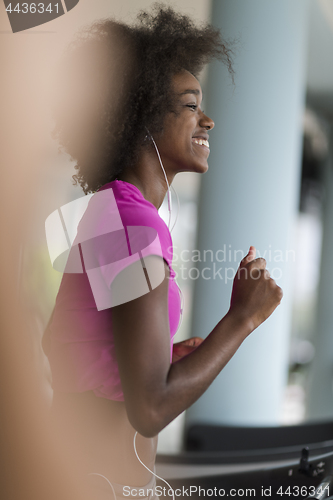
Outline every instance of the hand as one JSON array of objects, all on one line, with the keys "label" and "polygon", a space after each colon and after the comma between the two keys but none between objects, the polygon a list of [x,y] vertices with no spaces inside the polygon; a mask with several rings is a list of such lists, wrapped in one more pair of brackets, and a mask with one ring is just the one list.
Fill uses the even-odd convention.
[{"label": "hand", "polygon": [[174,344],[173,347],[172,363],[179,360],[180,359],[190,353],[194,351],[203,341],[203,339],[199,337],[192,337],[192,338],[184,340],[184,341]]},{"label": "hand", "polygon": [[247,255],[241,262],[234,279],[230,308],[228,314],[236,314],[239,319],[248,322],[251,332],[267,319],[281,302],[283,294],[282,290],[270,276],[266,266],[266,261],[262,258],[255,259],[256,252],[255,248],[251,246]]}]

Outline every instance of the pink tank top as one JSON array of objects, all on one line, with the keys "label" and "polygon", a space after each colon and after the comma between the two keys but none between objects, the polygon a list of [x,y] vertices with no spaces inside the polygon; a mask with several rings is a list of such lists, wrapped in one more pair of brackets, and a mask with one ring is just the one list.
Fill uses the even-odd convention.
[{"label": "pink tank top", "polygon": [[[92,390],[97,396],[118,401],[124,400],[116,356],[111,325],[112,300],[116,300],[120,303],[130,300],[128,295],[137,285],[141,275],[133,275],[133,287],[129,286],[125,291],[126,298],[118,298],[96,292],[95,282],[102,279],[108,291],[118,273],[131,263],[140,264],[147,255],[161,255],[168,265],[170,270],[168,297],[168,304],[170,335],[170,361],[172,356],[173,339],[178,327],[181,307],[178,287],[174,279],[175,273],[172,268],[173,249],[171,235],[166,225],[159,215],[156,207],[144,198],[138,188],[131,184],[116,180],[102,187],[97,194],[102,193],[99,199],[99,205],[94,214],[95,219],[93,223],[103,235],[94,239],[93,249],[83,242],[80,250],[83,266],[81,271],[68,272],[69,266],[63,276],[57,297],[53,317],[45,339],[43,341],[43,346],[50,363],[52,374],[52,385],[54,389],[63,392],[82,392]],[[83,234],[89,220],[89,205],[78,226],[77,235]],[[105,256],[105,252],[100,252],[97,266],[94,260],[101,247],[112,248],[113,254]],[[109,232],[104,229],[110,220],[115,221],[113,231]],[[125,247],[129,249],[126,258],[122,254]],[[88,203],[97,203],[94,195]]]}]

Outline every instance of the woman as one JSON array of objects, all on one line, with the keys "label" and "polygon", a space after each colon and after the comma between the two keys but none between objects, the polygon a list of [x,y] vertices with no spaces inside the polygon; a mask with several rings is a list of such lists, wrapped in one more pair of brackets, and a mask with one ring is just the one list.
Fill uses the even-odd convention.
[{"label": "woman", "polygon": [[[101,306],[81,244],[80,251],[84,272],[80,274],[64,273],[54,312],[44,340],[44,348],[51,362],[54,390],[53,411],[61,421],[69,442],[79,450],[84,473],[92,479],[102,498],[109,498],[111,487],[117,498],[122,496],[122,485],[140,488],[153,485],[152,474],[142,464],[153,470],[154,466],[158,432],[200,397],[227,363],[246,337],[270,315],[281,301],[282,291],[269,276],[264,259],[255,259],[255,248],[251,247],[235,278],[229,311],[204,341],[197,337],[171,346],[182,311],[172,268],[172,243],[169,231],[157,212],[175,175],[180,172],[207,172],[209,151],[208,134],[215,124],[201,109],[202,91],[196,76],[205,64],[214,57],[225,61],[232,75],[230,51],[221,40],[219,32],[210,26],[198,28],[185,16],[180,16],[170,9],[157,6],[155,14],[141,13],[137,26],[131,27],[108,20],[95,23],[73,47],[67,68],[71,72],[75,66],[77,82],[82,80],[89,66],[94,65],[94,85],[74,86],[76,93],[61,101],[70,104],[70,109],[58,108],[56,132],[61,142],[77,163],[78,173],[75,177],[86,193],[98,191],[92,198],[78,229],[80,236],[90,215],[91,227],[102,227],[111,220],[120,222],[109,231],[120,236],[115,245],[119,255],[132,245],[138,245],[140,257],[107,278],[108,287],[114,294],[120,289],[128,296]],[[144,293],[132,292],[138,281],[134,269],[140,262],[150,290]],[[99,257],[99,267],[111,240],[94,239],[92,252]],[[143,258],[144,241],[151,243],[150,230],[157,236],[159,250],[148,251]],[[95,210],[97,200],[105,200]],[[93,88],[93,100],[88,102]]]}]

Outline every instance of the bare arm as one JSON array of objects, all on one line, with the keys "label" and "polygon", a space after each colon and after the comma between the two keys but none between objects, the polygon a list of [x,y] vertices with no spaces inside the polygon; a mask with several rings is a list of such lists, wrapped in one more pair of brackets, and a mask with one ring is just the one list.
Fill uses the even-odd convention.
[{"label": "bare arm", "polygon": [[154,436],[177,416],[197,400],[205,391],[231,358],[246,337],[270,315],[281,301],[282,291],[267,274],[264,259],[258,259],[247,262],[253,257],[249,256],[243,262],[235,279],[229,312],[221,320],[205,340],[195,350],[170,365],[170,341],[168,311],[168,279],[164,280],[157,288],[137,299],[112,309],[112,322],[115,341],[116,352],[129,420],[135,429],[146,437]]}]

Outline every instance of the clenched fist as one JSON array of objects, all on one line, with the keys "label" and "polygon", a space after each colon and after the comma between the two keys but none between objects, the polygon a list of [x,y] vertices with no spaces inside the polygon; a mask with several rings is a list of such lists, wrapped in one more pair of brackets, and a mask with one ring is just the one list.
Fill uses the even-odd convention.
[{"label": "clenched fist", "polygon": [[267,319],[281,302],[283,294],[282,290],[271,277],[266,267],[266,261],[262,258],[255,258],[256,252],[255,248],[251,246],[247,255],[241,262],[234,279],[230,305],[229,314],[236,315],[237,318],[246,322],[252,331]]}]

